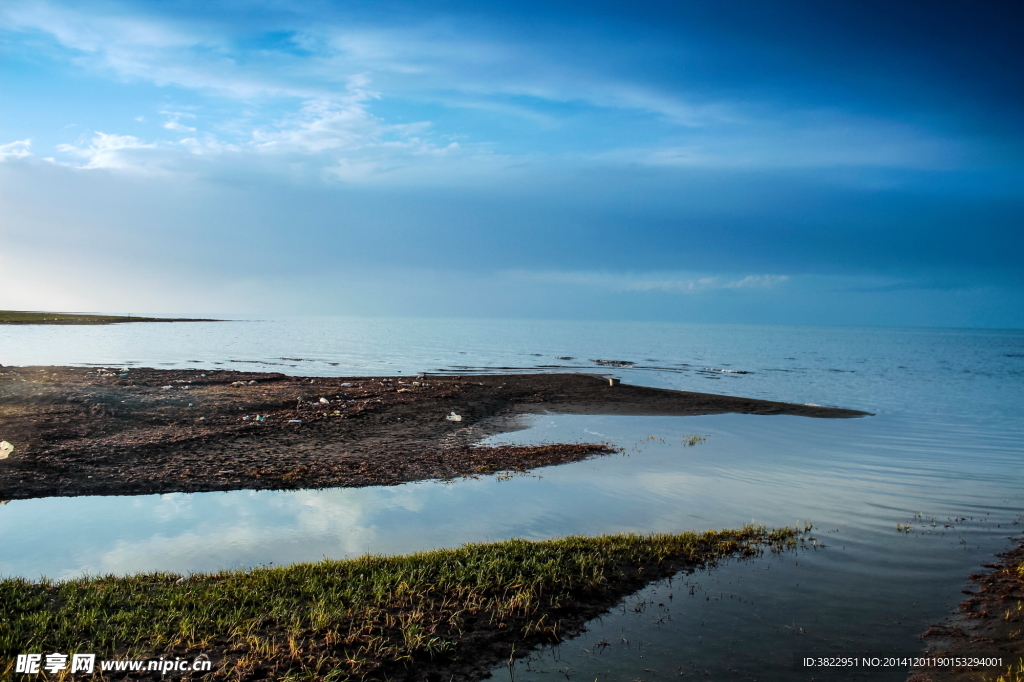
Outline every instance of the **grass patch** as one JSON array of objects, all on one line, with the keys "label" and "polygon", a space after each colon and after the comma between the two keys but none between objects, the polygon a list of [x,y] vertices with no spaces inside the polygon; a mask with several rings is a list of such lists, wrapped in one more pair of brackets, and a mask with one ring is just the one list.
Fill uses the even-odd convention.
[{"label": "grass patch", "polygon": [[1014,664],[1009,665],[1005,673],[1004,673],[997,678],[996,682],[1024,682],[1024,658],[1021,658]]},{"label": "grass patch", "polygon": [[68,325],[94,325],[139,322],[180,322],[219,321],[208,319],[176,318],[157,318],[151,317],[84,314],[24,311],[0,311],[0,324],[45,324]]},{"label": "grass patch", "polygon": [[538,542],[515,540],[400,556],[382,556],[189,576],[163,573],[36,583],[22,579],[0,580],[0,677],[11,679],[16,653],[96,653],[98,659],[210,656],[214,664],[210,677],[225,679],[365,680],[370,679],[471,679],[515,653],[578,633],[586,621],[651,581],[734,556],[751,556],[795,545],[800,531],[748,527],[736,530],[675,534],[574,537]]}]

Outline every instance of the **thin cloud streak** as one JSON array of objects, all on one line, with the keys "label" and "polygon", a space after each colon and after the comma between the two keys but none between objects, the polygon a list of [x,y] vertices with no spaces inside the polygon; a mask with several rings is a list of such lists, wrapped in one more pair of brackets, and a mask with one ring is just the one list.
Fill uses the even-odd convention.
[{"label": "thin cloud streak", "polygon": [[537,46],[468,38],[427,26],[416,29],[366,29],[331,33],[313,24],[296,26],[297,41],[320,47],[320,51],[303,60],[275,52],[276,63],[264,62],[239,52],[231,37],[211,26],[201,31],[202,23],[184,27],[146,17],[91,13],[43,2],[11,2],[1,16],[7,30],[47,34],[65,48],[75,51],[78,64],[98,72],[111,71],[120,77],[201,90],[245,100],[262,97],[284,97],[331,100],[339,94],[337,88],[357,74],[370,72],[385,76],[403,91],[449,90],[477,95],[506,94],[560,102],[582,101],[597,107],[633,109],[661,115],[680,125],[695,126],[723,116],[724,105],[695,105],[668,93],[652,91],[633,82],[619,81],[537,55]]},{"label": "thin cloud streak", "polygon": [[623,292],[656,292],[686,295],[700,294],[713,291],[746,289],[761,290],[779,287],[791,279],[786,275],[748,275],[737,279],[727,276],[713,276],[691,277],[660,273],[627,274],[610,272],[562,272],[556,271],[536,272],[516,270],[505,273],[510,279],[561,285],[583,286],[590,288]]}]

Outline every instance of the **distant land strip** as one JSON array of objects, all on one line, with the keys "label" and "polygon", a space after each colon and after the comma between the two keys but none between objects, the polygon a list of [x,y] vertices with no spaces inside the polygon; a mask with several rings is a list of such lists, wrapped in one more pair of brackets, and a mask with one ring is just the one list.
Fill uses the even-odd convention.
[{"label": "distant land strip", "polygon": [[29,311],[0,311],[0,324],[39,324],[62,325],[96,325],[143,322],[199,322],[220,321],[224,320],[200,318],[163,318],[127,315],[106,315],[71,313]]}]

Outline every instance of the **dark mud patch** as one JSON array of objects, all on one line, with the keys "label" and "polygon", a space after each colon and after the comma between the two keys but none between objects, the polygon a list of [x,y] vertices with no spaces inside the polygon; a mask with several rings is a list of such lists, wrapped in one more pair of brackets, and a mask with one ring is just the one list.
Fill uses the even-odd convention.
[{"label": "dark mud patch", "polygon": [[501,470],[518,471],[566,462],[613,451],[603,444],[554,444],[542,448],[470,447],[487,436],[520,428],[520,416],[533,413],[652,415],[693,415],[723,413],[784,414],[826,418],[864,416],[864,412],[628,385],[610,386],[604,377],[584,374],[545,374],[407,378],[385,377],[295,377],[278,373],[186,370],[31,367],[0,369],[0,439],[14,444],[14,453],[0,463],[0,499],[109,494],[142,494],[223,490],[389,485],[418,480],[455,477]]}]

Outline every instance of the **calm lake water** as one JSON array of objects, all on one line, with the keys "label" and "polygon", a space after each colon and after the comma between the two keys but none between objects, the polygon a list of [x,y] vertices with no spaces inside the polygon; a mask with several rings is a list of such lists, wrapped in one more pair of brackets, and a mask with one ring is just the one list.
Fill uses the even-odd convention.
[{"label": "calm lake water", "polygon": [[[691,417],[535,416],[521,430],[494,438],[495,442],[607,440],[624,448],[624,454],[553,468],[506,480],[495,477],[358,489],[26,500],[0,505],[0,574],[36,577],[165,570],[184,572],[417,550],[513,537],[537,539],[572,534],[698,530],[761,523],[774,526],[813,522],[817,548],[724,565],[649,587],[591,626],[587,634],[495,672],[498,678],[635,680],[694,674],[717,679],[811,679],[792,669],[793,653],[848,652],[914,653],[921,650],[920,632],[956,607],[967,576],[1019,536],[1024,504],[1024,331],[780,327],[611,323],[322,318],[94,327],[0,327],[0,363],[257,369],[307,375],[371,375],[443,371],[606,371],[630,383],[862,409],[876,415],[852,421],[730,415]],[[863,679],[904,679],[905,670],[873,671]],[[591,359],[630,361],[631,367],[601,367]],[[708,437],[702,445],[684,445],[691,433]]]}]

